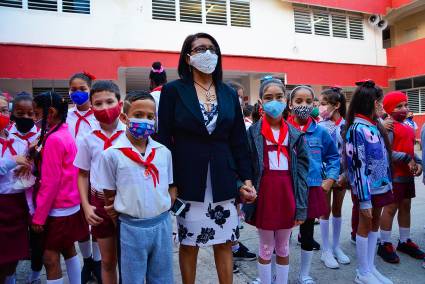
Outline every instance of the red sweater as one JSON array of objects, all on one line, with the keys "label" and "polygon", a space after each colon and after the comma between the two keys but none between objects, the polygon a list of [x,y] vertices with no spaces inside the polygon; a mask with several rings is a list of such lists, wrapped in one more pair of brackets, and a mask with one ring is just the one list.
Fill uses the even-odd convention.
[{"label": "red sweater", "polygon": [[[393,151],[401,152],[405,153],[414,158],[414,151],[415,137],[414,130],[410,127],[402,123],[398,122],[394,122],[394,131],[393,129],[394,138],[392,146]],[[393,162],[393,178],[402,177],[411,177],[412,175],[407,164],[401,161],[396,161],[398,162]]]}]

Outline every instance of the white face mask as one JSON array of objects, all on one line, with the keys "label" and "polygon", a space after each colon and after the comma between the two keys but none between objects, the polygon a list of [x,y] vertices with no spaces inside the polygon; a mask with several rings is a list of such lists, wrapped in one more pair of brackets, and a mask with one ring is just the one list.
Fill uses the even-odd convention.
[{"label": "white face mask", "polygon": [[192,66],[201,72],[205,74],[212,74],[216,68],[218,60],[218,56],[216,54],[212,53],[208,50],[206,52],[202,53],[198,53],[191,56],[189,54],[190,58],[190,65]]}]

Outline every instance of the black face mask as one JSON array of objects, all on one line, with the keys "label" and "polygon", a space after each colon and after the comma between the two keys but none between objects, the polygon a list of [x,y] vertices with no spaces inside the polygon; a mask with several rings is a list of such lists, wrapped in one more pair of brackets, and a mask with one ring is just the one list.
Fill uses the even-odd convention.
[{"label": "black face mask", "polygon": [[33,128],[34,124],[34,123],[33,119],[29,118],[20,118],[13,116],[12,115],[12,120],[15,121],[17,130],[22,133],[24,133],[24,134],[28,132]]}]

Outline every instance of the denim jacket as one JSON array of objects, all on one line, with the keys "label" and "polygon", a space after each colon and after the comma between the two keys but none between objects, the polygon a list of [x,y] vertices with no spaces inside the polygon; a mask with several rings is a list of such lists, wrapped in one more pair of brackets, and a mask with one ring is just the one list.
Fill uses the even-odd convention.
[{"label": "denim jacket", "polygon": [[[340,169],[340,157],[335,143],[326,129],[322,126],[318,125],[316,121],[313,120],[306,132],[305,135],[310,157],[308,178],[307,181],[309,187],[320,186],[324,178],[329,179],[338,180]],[[324,176],[322,176],[322,167],[324,164]]]},{"label": "denim jacket", "polygon": [[389,162],[390,161],[384,141],[377,127],[371,123],[361,118],[355,118],[354,122],[349,128],[346,134],[346,149],[348,177],[352,189],[359,199],[361,209],[365,209],[372,208],[371,200],[371,196],[385,193],[392,189],[391,172]]},{"label": "denim jacket", "polygon": [[[305,220],[307,216],[308,194],[307,178],[309,161],[307,148],[305,143],[304,134],[297,130],[292,125],[288,124],[289,145],[290,165],[296,208],[296,220]],[[250,127],[248,131],[248,141],[253,171],[253,183],[258,193],[260,189],[259,187],[264,168],[263,163],[263,149],[264,151],[263,138],[261,131],[262,122],[261,120]],[[246,221],[251,221],[255,213],[256,203],[251,204],[244,204],[243,209]]]}]

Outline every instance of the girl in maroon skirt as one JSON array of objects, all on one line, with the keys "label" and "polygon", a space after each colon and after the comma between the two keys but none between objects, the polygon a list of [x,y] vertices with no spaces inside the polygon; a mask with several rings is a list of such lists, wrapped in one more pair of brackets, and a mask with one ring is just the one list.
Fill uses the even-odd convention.
[{"label": "girl in maroon skirt", "polygon": [[[329,209],[326,194],[330,189],[339,176],[340,166],[340,160],[337,148],[327,130],[321,126],[310,116],[313,109],[314,93],[310,87],[306,86],[298,86],[292,90],[289,96],[289,108],[292,114],[288,119],[288,122],[305,133],[305,137],[309,154],[309,168],[307,182],[309,187],[307,220],[300,226],[301,242],[301,263],[300,274],[298,282],[304,284],[310,284],[315,283],[310,275],[310,270],[312,258],[314,226],[314,219],[326,215]],[[331,251],[323,251],[321,259],[329,267],[338,268],[338,264],[335,259]],[[322,164],[326,165],[322,174]]]},{"label": "girl in maroon skirt", "polygon": [[258,198],[255,204],[244,205],[245,219],[251,224],[257,227],[259,234],[259,247],[258,270],[261,283],[270,284],[272,280],[271,269],[271,260],[274,249],[276,253],[276,283],[287,283],[289,267],[289,238],[293,227],[303,223],[307,216],[307,194],[308,154],[302,133],[284,121],[282,113],[286,106],[285,88],[280,79],[268,78],[262,82],[260,89],[260,96],[265,116],[248,130],[248,138],[254,171],[254,183],[258,191]]},{"label": "girl in maroon skirt", "polygon": [[67,102],[60,96],[53,92],[46,92],[34,97],[34,109],[36,121],[41,119],[42,124],[40,140],[37,146],[36,165],[39,171],[40,185],[36,197],[36,206],[32,221],[32,228],[35,232],[44,233],[44,263],[47,274],[47,283],[53,283],[58,284],[63,283],[60,261],[61,253],[65,260],[69,283],[81,283],[81,265],[75,249],[74,242],[82,239],[88,235],[88,227],[80,208],[80,199],[77,184],[78,170],[72,165],[78,150],[65,122],[67,114]]},{"label": "girl in maroon skirt", "polygon": [[8,102],[4,97],[0,96],[0,283],[14,283],[14,274],[18,261],[29,257],[28,234],[28,208],[26,202],[24,189],[16,189],[14,186],[16,179],[16,168],[30,170],[30,165],[25,156],[18,154],[25,153],[27,146],[26,142],[18,138],[17,139],[11,138],[6,129],[10,121],[9,117]]}]

